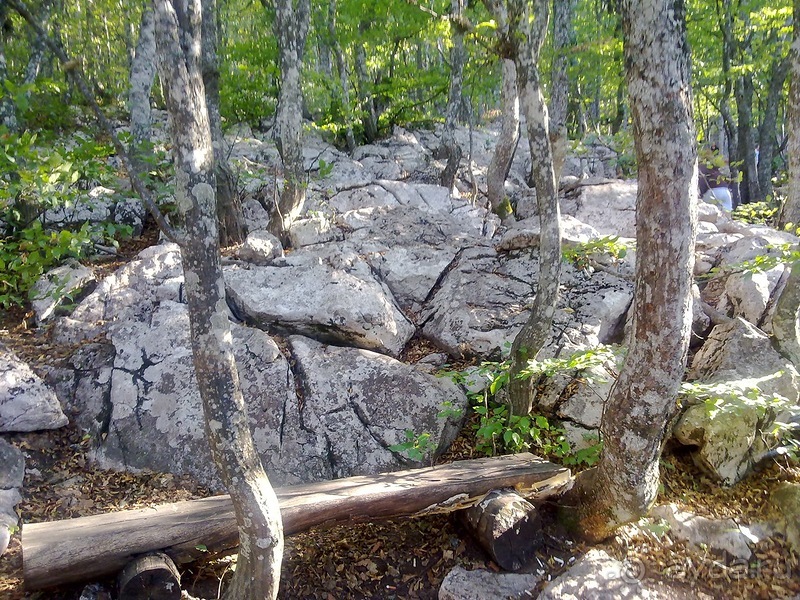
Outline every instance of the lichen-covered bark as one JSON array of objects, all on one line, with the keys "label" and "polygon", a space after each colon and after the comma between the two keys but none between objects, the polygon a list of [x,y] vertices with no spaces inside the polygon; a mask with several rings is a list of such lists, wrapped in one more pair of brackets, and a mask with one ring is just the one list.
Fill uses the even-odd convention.
[{"label": "lichen-covered bark", "polygon": [[485,0],[487,7],[497,23],[498,45],[501,54],[515,62],[520,108],[525,117],[531,157],[531,170],[528,181],[529,186],[535,188],[540,225],[539,260],[539,275],[535,297],[529,318],[512,343],[508,403],[514,414],[527,414],[531,408],[530,382],[518,377],[529,361],[534,358],[549,336],[558,295],[561,265],[561,240],[560,217],[552,151],[549,134],[548,111],[544,99],[538,67],[539,53],[546,34],[549,18],[549,0],[505,0]]},{"label": "lichen-covered bark", "polygon": [[606,539],[618,526],[644,516],[657,496],[659,478],[659,458],[668,423],[677,410],[676,399],[685,366],[691,322],[691,288],[697,213],[697,160],[689,72],[689,51],[686,42],[684,5],[682,0],[626,0],[622,2],[627,78],[639,175],[637,202],[637,253],[633,321],[628,353],[604,412],[601,427],[604,447],[597,468],[582,473],[563,505],[569,507],[579,533],[592,540]]},{"label": "lichen-covered bark", "polygon": [[227,160],[227,149],[222,130],[220,110],[219,73],[217,52],[218,40],[216,0],[203,0],[202,68],[214,153],[216,185],[217,216],[219,224],[220,246],[225,247],[241,243],[246,239],[247,232],[242,205],[236,187],[233,174]]},{"label": "lichen-covered bark", "polygon": [[200,0],[179,1],[154,0],[155,21],[161,78],[164,86],[174,147],[177,204],[185,225],[185,234],[181,249],[191,330],[192,348],[197,380],[204,408],[205,428],[215,462],[233,501],[239,529],[240,545],[236,572],[224,596],[229,599],[256,598],[273,598],[277,596],[283,539],[278,502],[253,445],[235,362],[219,252],[215,198],[214,155],[202,76],[200,43],[202,14]]},{"label": "lichen-covered bark", "polygon": [[507,59],[502,59],[502,82],[501,95],[502,125],[493,154],[487,169],[487,194],[493,211],[503,219],[512,216],[512,207],[505,195],[504,185],[510,169],[519,139],[520,114],[516,83],[516,71],[513,60]]},{"label": "lichen-covered bark", "polygon": [[446,166],[442,173],[440,181],[441,185],[449,190],[453,189],[458,169],[463,153],[462,149],[455,139],[455,133],[458,116],[462,103],[463,73],[467,57],[464,42],[465,27],[463,22],[464,0],[451,0],[451,22],[453,46],[450,55],[451,64],[448,101],[445,121],[439,146],[435,154],[438,159],[447,159]]},{"label": "lichen-covered bark", "polygon": [[790,50],[790,83],[787,104],[787,123],[788,141],[787,145],[789,178],[788,185],[788,194],[782,207],[779,222],[782,227],[789,223],[800,226],[800,0],[794,0],[793,7],[793,38]]},{"label": "lichen-covered bark", "polygon": [[302,101],[301,80],[302,62],[310,16],[310,0],[276,0],[275,5],[275,32],[278,42],[280,59],[281,83],[276,120],[276,140],[283,164],[284,177],[283,188],[275,206],[271,212],[269,228],[272,233],[280,238],[286,248],[290,245],[288,231],[291,224],[301,213],[305,202],[306,186],[302,149]]},{"label": "lichen-covered bark", "polygon": [[139,34],[134,56],[131,66],[129,99],[131,138],[130,150],[132,158],[138,163],[137,168],[142,172],[140,152],[142,148],[142,144],[150,141],[151,125],[151,114],[150,95],[156,72],[156,51],[154,17],[151,7],[146,7],[143,12],[140,24]]}]

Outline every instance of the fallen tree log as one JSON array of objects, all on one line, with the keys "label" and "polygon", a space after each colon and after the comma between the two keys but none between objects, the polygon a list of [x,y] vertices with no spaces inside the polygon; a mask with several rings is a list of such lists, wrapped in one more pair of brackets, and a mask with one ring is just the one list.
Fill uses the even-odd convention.
[{"label": "fallen tree log", "polygon": [[[22,528],[23,568],[26,589],[33,590],[100,577],[118,572],[135,556],[162,550],[177,563],[191,562],[205,553],[229,551],[238,545],[238,535],[232,504],[228,495],[208,498],[155,506],[151,508],[110,513],[59,521],[27,524]],[[462,461],[441,466],[368,476],[359,476],[277,489],[285,533],[289,535],[322,525],[364,522],[394,517],[419,516],[463,509],[474,505],[495,488],[514,488],[523,498],[540,499],[561,492],[571,481],[570,470],[525,453],[517,455]]]}]

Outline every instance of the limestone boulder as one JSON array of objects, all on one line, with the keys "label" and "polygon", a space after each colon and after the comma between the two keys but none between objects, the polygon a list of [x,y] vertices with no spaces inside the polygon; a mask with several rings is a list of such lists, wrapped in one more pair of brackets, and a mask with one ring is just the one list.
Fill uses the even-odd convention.
[{"label": "limestone boulder", "polygon": [[65,305],[77,302],[90,288],[96,281],[92,269],[75,262],[68,262],[47,272],[36,283],[31,291],[31,305],[36,315],[37,323],[41,324],[49,319],[60,309],[67,311]]},{"label": "limestone boulder", "polygon": [[563,212],[576,218],[580,221],[591,225],[602,236],[613,235],[629,238],[636,238],[635,223],[635,216],[637,185],[635,181],[613,180],[605,180],[597,185],[589,185],[581,187],[581,192],[577,199],[564,203]]},{"label": "limestone boulder", "polygon": [[481,569],[469,570],[459,566],[452,569],[443,580],[438,593],[439,600],[476,600],[518,598],[530,597],[531,593],[542,580],[543,575],[532,573],[500,573]]},{"label": "limestone boulder", "polygon": [[65,426],[68,422],[54,391],[22,360],[4,345],[0,344],[0,432],[27,432],[59,428]]}]

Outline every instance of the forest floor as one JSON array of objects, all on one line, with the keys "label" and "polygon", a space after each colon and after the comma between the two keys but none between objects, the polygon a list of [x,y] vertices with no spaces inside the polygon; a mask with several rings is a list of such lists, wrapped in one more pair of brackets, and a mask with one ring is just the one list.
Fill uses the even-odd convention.
[{"label": "forest floor", "polygon": [[[287,538],[279,598],[337,600],[348,598],[435,599],[444,576],[456,565],[500,571],[464,531],[455,517],[443,515],[319,529]],[[159,473],[119,473],[97,469],[87,460],[88,442],[77,428],[69,426],[61,430],[3,436],[26,454],[23,502],[17,507],[25,523],[63,519],[207,496],[211,493],[188,478]],[[778,537],[760,543],[749,566],[671,538],[669,531],[644,529],[629,529],[599,546],[617,558],[629,561],[645,580],[668,584],[688,598],[737,598],[758,599],[791,598],[800,594],[800,558]],[[783,481],[800,482],[800,468],[772,463],[731,489],[721,487],[699,471],[687,454],[670,453],[662,457],[660,503],[676,502],[680,509],[713,518],[732,518],[740,523],[753,524],[771,519],[770,492]],[[0,340],[34,367],[54,357],[45,328],[33,328],[31,314],[24,308],[0,315]],[[80,596],[81,586],[25,594],[23,582],[20,534],[16,532],[6,553],[0,560],[0,599],[75,600]],[[183,567],[181,584],[193,596],[216,599],[231,574],[233,561],[226,557]],[[529,568],[544,568],[552,579],[590,548],[567,539],[554,525],[546,531],[546,542]],[[441,462],[475,457],[474,415]],[[154,241],[152,234],[122,248],[122,262]],[[98,582],[113,591],[113,580]],[[109,272],[122,263],[105,265]]]}]

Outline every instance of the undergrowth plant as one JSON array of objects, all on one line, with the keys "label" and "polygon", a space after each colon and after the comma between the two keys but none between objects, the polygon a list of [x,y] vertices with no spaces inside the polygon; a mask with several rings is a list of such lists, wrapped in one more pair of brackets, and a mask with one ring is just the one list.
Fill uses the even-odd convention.
[{"label": "undergrowth plant", "polygon": [[602,256],[610,256],[615,266],[627,256],[628,246],[625,242],[621,242],[618,236],[604,236],[597,239],[572,245],[563,249],[562,256],[564,260],[573,264],[580,270],[586,270]]},{"label": "undergrowth plant", "polygon": [[[404,434],[407,441],[389,446],[389,450],[398,453],[406,455],[410,460],[417,462],[421,462],[427,457],[432,463],[435,457],[435,453],[437,446],[431,437],[430,432],[424,432],[417,434],[413,429],[406,429]],[[442,408],[437,415],[437,419],[448,420],[459,420],[463,415],[463,410],[456,408],[451,401],[446,401],[442,403]]]}]

